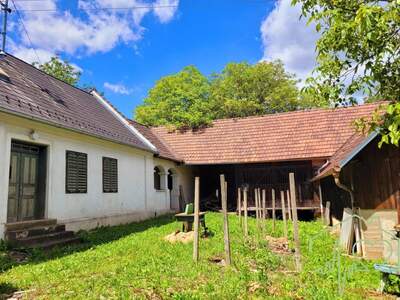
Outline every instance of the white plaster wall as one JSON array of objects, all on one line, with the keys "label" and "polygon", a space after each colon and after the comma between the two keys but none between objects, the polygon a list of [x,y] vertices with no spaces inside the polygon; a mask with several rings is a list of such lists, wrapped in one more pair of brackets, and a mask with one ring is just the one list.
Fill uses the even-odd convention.
[{"label": "white plaster wall", "polygon": [[[140,220],[171,211],[170,206],[169,192],[167,188],[163,191],[154,191],[153,174],[154,166],[162,164],[166,170],[176,167],[174,163],[166,160],[158,160],[154,158],[152,153],[98,139],[24,119],[0,113],[0,236],[3,237],[4,225],[7,221],[8,177],[11,139],[46,145],[48,149],[48,164],[46,206],[45,217],[50,218],[56,218],[60,222],[67,224],[67,228],[73,230],[88,229],[103,225],[112,225]],[[88,153],[88,190],[86,194],[65,194],[65,160],[66,150]],[[102,193],[102,160],[103,156],[112,157],[118,159],[118,193]],[[32,142],[29,134],[34,129],[40,137]]]}]

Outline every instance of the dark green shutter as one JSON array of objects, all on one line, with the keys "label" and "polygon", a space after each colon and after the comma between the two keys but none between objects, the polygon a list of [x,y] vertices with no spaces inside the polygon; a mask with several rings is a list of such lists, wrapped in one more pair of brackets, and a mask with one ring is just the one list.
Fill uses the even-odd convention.
[{"label": "dark green shutter", "polygon": [[106,193],[117,193],[118,191],[118,163],[117,159],[105,157],[103,157],[103,192]]},{"label": "dark green shutter", "polygon": [[78,152],[70,151],[66,151],[66,193],[87,193],[87,154]]}]

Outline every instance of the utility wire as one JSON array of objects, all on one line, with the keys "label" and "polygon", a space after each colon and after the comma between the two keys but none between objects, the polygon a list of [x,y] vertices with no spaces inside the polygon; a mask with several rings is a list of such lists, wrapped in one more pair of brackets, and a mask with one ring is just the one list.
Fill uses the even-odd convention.
[{"label": "utility wire", "polygon": [[34,47],[31,39],[24,23],[21,15],[15,4],[14,0],[11,0],[13,4],[15,10],[19,19],[20,23],[23,28],[33,51],[34,51],[36,57],[39,63],[42,64],[42,63],[36,50]]},{"label": "utility wire", "polygon": [[[144,6],[140,6],[122,7],[103,7],[83,8],[76,8],[76,10],[82,11],[86,11],[107,10],[125,10],[144,9],[165,8],[176,8],[179,6],[177,5],[148,5]],[[57,12],[60,10],[54,9],[21,9],[18,11],[23,12]],[[14,5],[16,4],[13,1]]]}]

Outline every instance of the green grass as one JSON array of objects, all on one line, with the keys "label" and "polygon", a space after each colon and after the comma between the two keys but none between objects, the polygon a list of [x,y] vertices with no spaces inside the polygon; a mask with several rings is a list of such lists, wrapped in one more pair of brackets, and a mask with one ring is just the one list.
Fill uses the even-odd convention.
[{"label": "green grass", "polygon": [[[6,293],[15,290],[26,290],[26,298],[51,299],[57,298],[100,299],[254,299],[274,298],[293,299],[364,299],[379,286],[379,274],[374,271],[371,264],[341,256],[340,271],[333,259],[334,239],[319,222],[300,223],[303,271],[299,274],[294,272],[293,254],[281,256],[271,252],[266,242],[257,237],[255,221],[251,220],[250,228],[251,234],[249,239],[245,242],[236,216],[230,216],[231,243],[233,266],[229,268],[223,267],[209,261],[213,257],[223,257],[222,215],[215,213],[208,213],[205,222],[214,235],[200,241],[200,261],[196,265],[192,260],[192,244],[170,244],[162,239],[182,226],[169,216],[134,224],[101,229],[81,234],[86,243],[74,247],[61,249],[46,255],[40,252],[33,253],[28,262],[18,266],[6,257],[3,251],[0,257],[0,267],[3,271],[0,275],[0,293]],[[343,294],[338,294],[338,274],[342,275]],[[280,236],[282,223],[278,222],[276,236]],[[310,239],[316,239],[310,250],[309,244]],[[267,223],[267,231],[271,230],[271,222]]]}]

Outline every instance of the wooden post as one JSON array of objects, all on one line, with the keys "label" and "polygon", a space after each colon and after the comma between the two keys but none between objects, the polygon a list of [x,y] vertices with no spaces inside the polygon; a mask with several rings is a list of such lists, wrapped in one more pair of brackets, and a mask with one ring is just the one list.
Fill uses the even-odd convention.
[{"label": "wooden post", "polygon": [[195,185],[194,206],[194,233],[193,254],[193,260],[198,263],[199,255],[199,194],[200,188],[199,190],[200,183],[200,179],[199,177],[195,177]]},{"label": "wooden post", "polygon": [[248,188],[244,188],[244,234],[246,239],[248,235],[248,205],[247,200],[248,192]]},{"label": "wooden post", "polygon": [[301,256],[300,249],[299,230],[298,227],[297,208],[296,197],[295,182],[295,178],[294,173],[290,173],[289,176],[290,189],[291,203],[292,210],[293,224],[293,228],[295,247],[295,255],[296,269],[299,273],[302,269],[300,257]]},{"label": "wooden post", "polygon": [[287,223],[286,217],[285,200],[285,192],[283,191],[281,191],[281,199],[282,213],[284,229],[284,236],[287,240],[288,236]]},{"label": "wooden post", "polygon": [[267,216],[266,209],[266,191],[264,188],[262,191],[262,201],[263,205],[262,203],[263,209],[263,219],[266,219],[266,214]]},{"label": "wooden post", "polygon": [[258,208],[258,198],[257,187],[254,191],[255,206],[256,218],[257,227],[259,227],[259,215],[258,211],[259,213]]},{"label": "wooden post", "polygon": [[224,175],[220,175],[221,195],[222,204],[222,208],[224,223],[223,229],[224,231],[224,245],[226,257],[225,258],[226,265],[230,266],[231,262],[230,246],[229,231],[228,217],[227,210],[227,184],[225,181],[225,177]]},{"label": "wooden post", "polygon": [[290,221],[292,221],[292,214],[290,200],[291,202],[290,194],[289,190],[287,190],[287,194],[288,208],[288,216]]},{"label": "wooden post", "polygon": [[318,189],[319,187],[319,191],[320,205],[321,215],[322,223],[325,224],[324,215],[323,206],[322,191],[321,187],[321,183],[319,181]]},{"label": "wooden post", "polygon": [[273,225],[273,232],[275,232],[276,226],[276,221],[275,204],[275,191],[276,190],[272,189],[272,209]]},{"label": "wooden post", "polygon": [[241,204],[241,190],[242,189],[238,188],[238,198],[236,199],[238,199],[237,203],[238,201],[237,205],[239,218],[239,225],[242,226],[242,221],[241,217],[242,213]]}]

